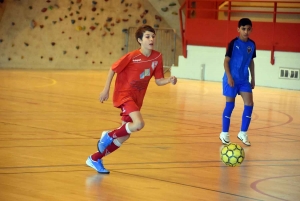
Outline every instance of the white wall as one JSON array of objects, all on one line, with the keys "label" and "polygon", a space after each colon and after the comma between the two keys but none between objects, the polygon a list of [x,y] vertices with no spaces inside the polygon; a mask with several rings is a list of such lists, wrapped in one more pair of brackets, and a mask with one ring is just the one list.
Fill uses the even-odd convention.
[{"label": "white wall", "polygon": [[[174,66],[171,70],[171,74],[181,78],[201,80],[221,82],[224,72],[223,63],[225,55],[226,48],[211,47],[199,46],[190,46],[190,44],[187,48],[187,59],[182,56],[179,57],[179,63],[178,67]],[[271,58],[271,51],[267,51],[257,50],[256,55],[258,56],[254,59],[255,65],[256,86],[262,86],[289,89],[300,90],[300,79],[295,80],[279,78],[279,68],[282,67],[300,69],[300,53],[284,52],[275,51],[275,63],[273,66],[270,62]]]}]

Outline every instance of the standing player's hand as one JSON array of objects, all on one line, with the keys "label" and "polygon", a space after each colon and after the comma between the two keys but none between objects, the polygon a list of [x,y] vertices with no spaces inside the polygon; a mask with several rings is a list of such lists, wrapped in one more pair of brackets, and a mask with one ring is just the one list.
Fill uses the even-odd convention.
[{"label": "standing player's hand", "polygon": [[99,99],[101,103],[102,103],[107,100],[108,100],[109,96],[109,91],[105,90],[103,90],[100,94],[100,95]]},{"label": "standing player's hand", "polygon": [[233,81],[232,77],[228,77],[228,85],[229,83],[230,87],[234,87],[234,79]]},{"label": "standing player's hand", "polygon": [[170,79],[170,83],[174,85],[177,83],[177,78],[175,76],[171,76]]},{"label": "standing player's hand", "polygon": [[255,83],[254,79],[251,79],[251,86],[253,90],[255,87]]}]

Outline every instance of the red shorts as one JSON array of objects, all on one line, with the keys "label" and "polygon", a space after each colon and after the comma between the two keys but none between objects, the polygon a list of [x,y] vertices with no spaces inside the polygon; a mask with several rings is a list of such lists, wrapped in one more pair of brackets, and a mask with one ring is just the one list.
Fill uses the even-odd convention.
[{"label": "red shorts", "polygon": [[121,120],[125,122],[132,122],[132,120],[130,116],[129,115],[131,112],[140,111],[140,109],[136,104],[134,101],[128,101],[124,103],[119,107],[121,110],[120,116],[122,116]]}]

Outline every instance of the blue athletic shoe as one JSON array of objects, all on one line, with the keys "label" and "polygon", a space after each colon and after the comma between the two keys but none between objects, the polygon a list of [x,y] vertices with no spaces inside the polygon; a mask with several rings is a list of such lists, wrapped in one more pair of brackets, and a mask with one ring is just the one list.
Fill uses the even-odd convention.
[{"label": "blue athletic shoe", "polygon": [[104,167],[102,161],[102,159],[98,159],[98,161],[93,161],[90,155],[86,161],[86,164],[94,169],[99,173],[104,174],[109,174],[110,172],[106,169]]},{"label": "blue athletic shoe", "polygon": [[99,141],[98,142],[98,146],[97,144],[98,150],[101,153],[103,153],[106,148],[112,143],[113,139],[114,138],[112,138],[108,135],[108,131],[104,131],[103,130],[102,135]]}]

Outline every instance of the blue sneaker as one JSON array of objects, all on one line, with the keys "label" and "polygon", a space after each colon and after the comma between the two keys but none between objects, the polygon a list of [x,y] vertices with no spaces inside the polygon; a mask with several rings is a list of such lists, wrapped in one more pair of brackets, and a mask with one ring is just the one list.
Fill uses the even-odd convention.
[{"label": "blue sneaker", "polygon": [[86,164],[94,169],[99,173],[104,174],[109,174],[110,172],[106,169],[104,167],[102,163],[102,159],[98,159],[98,161],[93,161],[90,155],[86,161]]},{"label": "blue sneaker", "polygon": [[103,130],[102,135],[99,141],[98,142],[98,146],[97,144],[98,150],[101,153],[105,152],[104,151],[107,147],[108,146],[112,143],[113,139],[114,138],[112,138],[108,135],[108,131],[104,131]]}]

